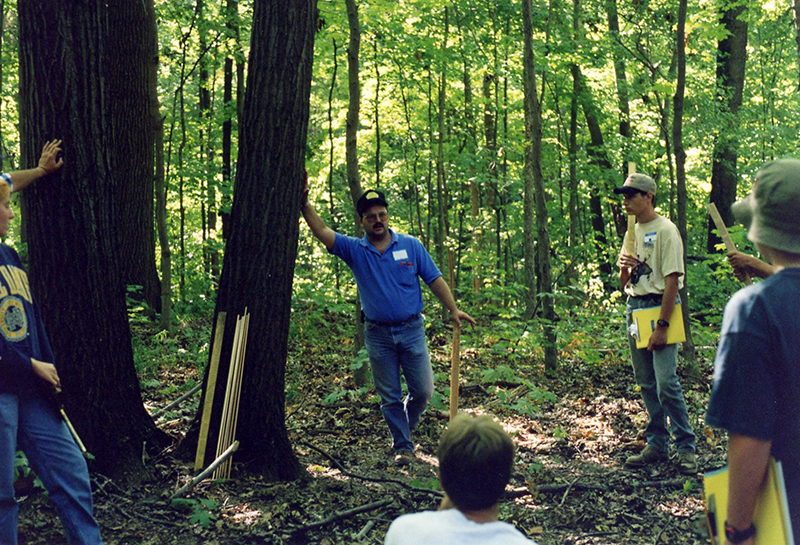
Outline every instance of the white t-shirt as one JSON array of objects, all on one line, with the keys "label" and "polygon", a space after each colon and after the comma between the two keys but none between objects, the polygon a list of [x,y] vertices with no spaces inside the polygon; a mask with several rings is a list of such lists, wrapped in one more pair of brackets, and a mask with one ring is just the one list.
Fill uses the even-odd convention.
[{"label": "white t-shirt", "polygon": [[[666,218],[660,215],[656,219],[643,224],[637,223],[635,229],[636,241],[635,245],[637,257],[641,263],[632,272],[631,276],[623,291],[629,295],[635,296],[656,295],[663,294],[666,284],[665,277],[673,273],[678,273],[678,288],[682,288],[684,283],[683,246],[680,234],[676,226]],[[624,252],[627,237],[626,233],[620,254]]]},{"label": "white t-shirt", "polygon": [[477,523],[468,519],[456,508],[442,511],[425,511],[401,516],[392,522],[386,535],[384,545],[425,545],[429,544],[442,545],[536,545],[511,524],[499,521],[486,523]]}]

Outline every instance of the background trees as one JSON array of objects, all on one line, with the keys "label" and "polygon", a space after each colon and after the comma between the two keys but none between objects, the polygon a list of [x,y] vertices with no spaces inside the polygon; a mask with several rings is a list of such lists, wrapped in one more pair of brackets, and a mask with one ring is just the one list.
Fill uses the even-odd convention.
[{"label": "background trees", "polygon": [[[324,317],[352,311],[355,295],[353,280],[300,228],[297,268],[290,284],[297,230],[292,183],[303,165],[308,171],[313,198],[329,225],[354,235],[352,197],[358,186],[379,187],[389,195],[393,226],[421,238],[445,271],[453,255],[456,294],[483,325],[475,337],[514,361],[542,362],[546,335],[559,333],[554,353],[562,358],[587,317],[615,310],[614,265],[625,220],[610,190],[624,178],[627,160],[658,180],[661,212],[684,224],[694,323],[706,323],[736,283],[724,279],[712,255],[705,210],[719,168],[725,168],[725,203],[749,191],[752,175],[765,160],[798,153],[797,34],[792,11],[771,3],[723,1],[688,6],[684,34],[679,36],[679,6],[667,3],[591,0],[531,4],[530,48],[534,73],[524,73],[522,0],[480,0],[464,5],[431,0],[320,2],[314,42],[304,34],[302,52],[291,51],[293,58],[314,59],[309,86],[283,87],[254,64],[251,36],[260,33],[258,2],[157,2],[153,4],[110,3],[107,8],[34,2],[3,3],[1,135],[5,169],[32,162],[44,138],[64,137],[69,159],[58,184],[35,186],[23,204],[34,288],[51,312],[47,326],[60,341],[75,388],[104,404],[97,381],[125,389],[122,404],[137,404],[135,380],[148,381],[148,371],[127,351],[126,293],[141,293],[145,305],[129,297],[128,318],[137,322],[158,309],[156,271],[173,291],[173,322],[182,328],[228,304],[229,320],[246,305],[269,307],[276,315],[253,317],[265,332],[255,367],[271,370],[247,387],[252,395],[271,391],[270,423],[281,417],[284,348],[265,339],[324,335],[350,349],[355,327],[328,324]],[[533,170],[542,195],[526,217],[526,150],[537,129],[525,127],[525,75],[538,82],[541,140],[540,169]],[[161,259],[155,265],[152,173],[163,172]],[[293,308],[315,311],[311,323],[291,324],[283,299],[292,285]],[[360,66],[347,62],[353,34],[348,9],[358,8]],[[133,410],[130,431],[136,442],[153,431],[144,414]],[[553,300],[553,311],[525,314],[525,302],[541,302]],[[90,286],[66,287],[65,270],[77,270]],[[297,129],[300,108],[308,92],[309,112],[305,132]],[[109,350],[87,355],[88,337],[103,339]],[[74,329],[70,310],[102,331]],[[158,21],[158,61],[155,74],[155,38],[144,33]],[[266,34],[282,47],[293,43],[286,33]],[[159,125],[163,123],[163,158],[155,152]],[[289,4],[267,16],[271,22],[295,9]],[[58,41],[66,27],[77,34],[68,45]],[[195,355],[202,373],[209,343]],[[279,250],[253,245],[281,240]],[[89,416],[77,416],[79,426],[91,429]],[[361,97],[358,121],[354,119],[356,93]],[[544,277],[547,257],[551,263],[551,282]],[[244,279],[255,279],[258,289],[244,287]],[[24,241],[21,230],[12,236],[15,245]],[[45,22],[45,7],[58,15]],[[218,265],[233,260],[228,274]],[[343,66],[355,68],[345,79]],[[726,43],[739,44],[727,54]]]}]

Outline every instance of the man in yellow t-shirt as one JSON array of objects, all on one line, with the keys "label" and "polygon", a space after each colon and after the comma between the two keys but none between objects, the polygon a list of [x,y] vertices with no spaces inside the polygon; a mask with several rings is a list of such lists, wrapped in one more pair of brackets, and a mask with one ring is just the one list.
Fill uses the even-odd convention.
[{"label": "man in yellow t-shirt", "polygon": [[636,309],[661,306],[658,322],[646,348],[637,349],[634,337],[628,336],[634,373],[649,417],[646,433],[647,446],[641,453],[628,458],[625,463],[626,467],[642,467],[668,459],[670,432],[674,435],[676,452],[675,461],[680,472],[687,475],[697,473],[695,450],[695,436],[689,421],[687,408],[676,372],[678,344],[667,344],[667,330],[674,311],[681,312],[675,305],[679,300],[678,292],[683,285],[684,272],[682,240],[676,226],[668,219],[655,213],[656,184],[653,179],[643,174],[631,174],[620,187],[614,189],[614,193],[623,195],[623,205],[627,213],[636,217],[634,255],[627,254],[625,242],[618,261],[620,282],[627,297],[626,325],[631,325],[631,313]]}]

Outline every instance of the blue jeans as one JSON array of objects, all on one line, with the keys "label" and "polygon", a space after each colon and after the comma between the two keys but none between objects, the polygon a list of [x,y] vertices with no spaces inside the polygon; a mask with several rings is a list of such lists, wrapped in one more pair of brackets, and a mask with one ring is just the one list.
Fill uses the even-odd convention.
[{"label": "blue jeans", "polygon": [[[667,345],[663,349],[650,352],[647,348],[637,349],[634,338],[628,334],[635,380],[641,390],[641,394],[650,419],[646,429],[646,441],[651,448],[666,453],[669,449],[670,429],[674,438],[677,452],[695,452],[695,436],[689,422],[688,412],[676,371],[677,367],[678,344]],[[626,324],[629,328],[631,322],[631,312],[637,309],[661,305],[661,295],[650,297],[630,297],[627,304]],[[669,416],[670,428],[666,427]]]},{"label": "blue jeans", "polygon": [[[433,376],[423,322],[422,315],[402,325],[382,326],[368,320],[365,326],[365,343],[371,366],[375,388],[381,399],[381,410],[393,439],[393,446],[395,450],[405,449],[413,451],[414,447],[410,437],[411,431],[416,427],[433,393]],[[401,369],[408,388],[408,395],[403,399],[400,373]]]},{"label": "blue jeans", "polygon": [[65,424],[53,407],[35,393],[26,394],[22,397],[15,394],[0,393],[0,545],[17,545],[17,507],[13,486],[15,453],[18,445],[28,458],[30,466],[43,483],[61,519],[70,545],[102,545],[98,524],[92,514],[92,495],[86,462]]}]

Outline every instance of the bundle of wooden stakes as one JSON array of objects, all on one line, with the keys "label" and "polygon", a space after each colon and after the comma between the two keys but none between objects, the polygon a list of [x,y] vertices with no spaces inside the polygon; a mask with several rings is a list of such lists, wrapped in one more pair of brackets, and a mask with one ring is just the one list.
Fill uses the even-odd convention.
[{"label": "bundle of wooden stakes", "polygon": [[[228,376],[216,454],[218,458],[234,443],[237,423],[241,389],[241,385],[249,323],[249,314],[246,308],[243,316],[238,316],[231,355],[231,361]],[[231,469],[231,458],[227,458],[215,471],[213,478],[229,479]]]}]

